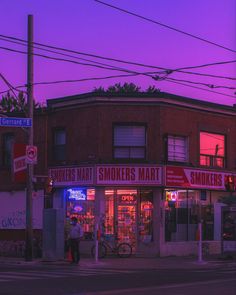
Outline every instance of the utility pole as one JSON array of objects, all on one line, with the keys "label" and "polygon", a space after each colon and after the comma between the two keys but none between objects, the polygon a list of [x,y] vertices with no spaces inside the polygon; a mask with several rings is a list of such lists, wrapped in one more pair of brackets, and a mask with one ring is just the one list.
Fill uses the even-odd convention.
[{"label": "utility pole", "polygon": [[[27,98],[28,112],[28,116],[32,121],[32,125],[29,129],[28,134],[28,145],[33,146],[33,15],[28,15],[28,42],[27,65]],[[33,241],[32,218],[32,203],[33,181],[32,183],[33,177],[33,164],[27,164],[27,177],[26,200],[26,234],[25,238],[26,246],[25,261],[32,261],[33,255]]]}]

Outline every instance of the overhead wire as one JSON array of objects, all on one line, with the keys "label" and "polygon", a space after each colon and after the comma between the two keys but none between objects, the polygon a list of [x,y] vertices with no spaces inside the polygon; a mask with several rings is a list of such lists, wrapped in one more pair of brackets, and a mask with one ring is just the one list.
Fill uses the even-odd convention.
[{"label": "overhead wire", "polygon": [[16,99],[18,99],[16,94],[14,90],[16,90],[14,86],[12,86],[10,82],[4,77],[2,73],[0,73],[0,76],[5,83],[9,88],[8,92],[9,91],[11,91]]},{"label": "overhead wire", "polygon": [[[32,84],[34,85],[46,85],[64,83],[69,83],[78,82],[89,81],[98,80],[115,78],[120,77],[134,76],[136,74],[127,74],[125,75],[116,75],[112,76],[98,77],[86,78],[71,80],[64,80],[52,81],[36,82]],[[166,77],[164,81],[169,82],[170,82],[188,87],[189,87],[205,91],[214,93],[225,96],[235,98],[234,96],[220,92],[202,88],[195,86],[190,85],[175,81],[167,81],[170,79]],[[14,87],[17,88],[21,88],[26,86],[20,86]],[[0,92],[0,94],[7,92],[9,90],[5,90],[7,91]]]},{"label": "overhead wire", "polygon": [[[56,51],[43,48],[41,48],[37,46],[34,45],[33,48],[48,52],[53,53],[64,56],[81,60],[91,62],[95,64],[97,64],[107,66],[118,70],[123,68],[110,65],[96,61],[91,60],[76,56],[59,52]],[[22,41],[20,42],[11,40],[3,39],[5,38],[0,38],[0,40],[16,44],[24,46],[27,46],[27,44]]]},{"label": "overhead wire", "polygon": [[[188,87],[194,88],[199,90],[203,90],[209,92],[221,95],[233,98],[235,99],[235,96],[220,92],[207,89],[206,89],[199,87],[191,85],[186,84],[181,82],[173,81],[170,82],[181,85]],[[169,81],[169,78],[166,78],[165,81]]]},{"label": "overhead wire", "polygon": [[[166,77],[162,78],[164,77],[159,78],[158,76],[153,76],[149,73],[151,72],[138,72],[120,68],[109,68],[99,65],[83,63],[67,59],[54,57],[40,54],[36,53],[32,54],[34,55],[45,58],[55,60],[66,62],[69,62],[86,66],[92,66],[104,69],[115,70],[130,73],[137,75],[143,75],[152,78],[157,81],[161,81],[165,79],[166,79]],[[222,86],[216,86],[212,87],[208,85],[211,85],[209,84],[198,82],[183,80],[176,79],[172,78],[167,79],[170,81],[173,80],[187,83],[198,84],[208,87],[213,88],[221,88],[236,89],[232,87]],[[27,52],[14,49],[0,46],[0,49],[10,50],[11,51],[24,54],[27,54]]]},{"label": "overhead wire", "polygon": [[[214,88],[222,88],[232,90],[236,90],[236,87],[226,86],[220,85],[216,85],[202,82],[192,81],[181,79],[179,79],[168,77],[168,80],[177,81],[181,82],[194,84],[199,85],[205,86],[213,89]],[[162,81],[166,79],[167,78],[165,77],[160,80]],[[156,79],[154,78],[153,78],[154,80]]]},{"label": "overhead wire", "polygon": [[133,12],[127,10],[110,4],[102,1],[100,0],[94,0],[94,1],[110,8],[115,9],[122,12],[136,17],[141,19],[155,24],[166,28],[177,32],[193,38],[204,42],[218,47],[232,52],[236,53],[236,50],[232,49],[222,45],[206,39],[192,34],[176,28],[154,20],[143,16]]},{"label": "overhead wire", "polygon": [[[106,64],[106,67],[100,65],[83,63],[74,61],[67,59],[63,59],[40,54],[34,53],[34,55],[50,59],[74,63],[87,66],[93,66],[104,69],[113,70],[123,71],[124,72],[131,73],[130,75],[126,75],[126,76],[145,75],[152,78],[156,80],[152,75],[153,74],[158,73],[156,72],[146,72],[142,73],[129,70],[122,68],[120,68],[109,65]],[[179,80],[177,79],[172,79],[174,78],[166,79],[166,77],[173,71],[169,70],[168,69],[169,72],[165,75],[167,76],[158,80],[161,81],[165,79],[165,80],[169,82],[176,82]],[[5,47],[0,47],[0,49],[8,50],[11,51],[24,54],[28,54],[26,52]],[[212,88],[223,88],[234,89],[233,87],[221,86],[216,86]],[[230,63],[236,61],[230,61],[226,62],[221,62],[213,63],[218,65],[221,64]],[[181,81],[194,84],[203,84],[201,83],[183,80]],[[79,79],[79,81],[86,81],[90,80],[90,78],[88,78],[83,79]],[[42,82],[39,84],[52,84],[52,82]],[[111,76],[111,78],[120,77],[125,75],[119,75],[117,76]],[[103,77],[98,77],[97,80],[102,79],[108,79],[108,77],[101,78]],[[56,83],[64,83],[69,80],[64,80],[66,81],[60,81]],[[216,92],[219,94],[228,96],[228,95],[224,93]],[[182,85],[190,87],[189,86],[191,85],[184,85],[182,82]],[[211,64],[207,64],[207,67],[208,66],[213,65]],[[17,38],[11,37],[11,38],[15,39],[19,39]],[[205,85],[203,85],[209,87],[209,84]],[[201,88],[201,90],[207,90],[202,88]],[[200,65],[202,66],[206,66],[206,65]],[[54,52],[52,53],[56,53],[58,52]],[[212,92],[216,93],[215,91]],[[156,67],[159,68],[161,67]]]},{"label": "overhead wire", "polygon": [[[212,66],[219,65],[223,65],[227,64],[236,63],[236,60],[224,61],[217,62],[199,65],[195,66],[191,66],[174,69],[168,69],[166,68],[153,65],[149,65],[141,63],[131,61],[123,60],[115,58],[107,57],[102,56],[88,53],[77,51],[55,46],[34,42],[34,44],[44,47],[55,49],[80,55],[89,56],[95,58],[107,60],[115,62],[123,63],[133,65],[150,68],[154,68],[156,69],[163,70],[163,73],[170,72],[168,73],[178,72],[187,73],[191,73],[188,71],[182,71],[185,69],[193,69]],[[26,40],[10,36],[0,34],[0,36],[8,39],[15,40],[16,40],[27,43],[27,41]],[[236,78],[235,78],[220,76],[220,78],[230,79],[235,80]],[[195,73],[198,75],[207,75],[209,74]]]}]

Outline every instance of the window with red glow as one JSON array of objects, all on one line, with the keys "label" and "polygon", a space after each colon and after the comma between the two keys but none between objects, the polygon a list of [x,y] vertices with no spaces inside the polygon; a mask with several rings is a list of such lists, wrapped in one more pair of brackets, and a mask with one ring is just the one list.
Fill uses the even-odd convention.
[{"label": "window with red glow", "polygon": [[114,233],[114,190],[106,190],[105,193],[105,222],[104,227],[105,225],[104,231],[105,235],[113,235]]},{"label": "window with red glow", "polygon": [[200,132],[200,165],[204,166],[213,167],[224,167],[225,165],[225,136],[223,135],[212,133],[204,132]]}]

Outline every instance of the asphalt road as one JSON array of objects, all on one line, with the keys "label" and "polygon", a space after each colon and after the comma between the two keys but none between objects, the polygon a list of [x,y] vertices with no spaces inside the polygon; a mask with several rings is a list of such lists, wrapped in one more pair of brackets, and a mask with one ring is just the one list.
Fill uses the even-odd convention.
[{"label": "asphalt road", "polygon": [[210,267],[181,269],[181,265],[178,269],[129,269],[129,267],[122,269],[87,267],[81,267],[69,265],[57,266],[59,265],[0,265],[0,295],[55,295],[117,295],[119,294],[124,295],[128,294],[136,295],[151,294],[180,295],[206,295],[212,294],[217,295],[236,295],[236,267],[235,263],[231,265],[227,264],[214,268]]}]

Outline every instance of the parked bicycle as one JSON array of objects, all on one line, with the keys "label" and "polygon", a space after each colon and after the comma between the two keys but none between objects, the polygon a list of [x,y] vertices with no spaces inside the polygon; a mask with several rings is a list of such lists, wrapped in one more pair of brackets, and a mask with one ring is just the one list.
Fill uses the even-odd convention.
[{"label": "parked bicycle", "polygon": [[[98,256],[99,258],[103,258],[106,257],[109,252],[116,254],[121,258],[129,258],[132,254],[132,246],[128,243],[124,242],[120,243],[118,243],[115,245],[114,246],[109,243],[108,241],[104,240],[103,240],[98,243]],[[91,249],[91,253],[92,257],[95,257],[95,254],[96,248],[94,244]]]}]

